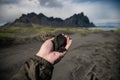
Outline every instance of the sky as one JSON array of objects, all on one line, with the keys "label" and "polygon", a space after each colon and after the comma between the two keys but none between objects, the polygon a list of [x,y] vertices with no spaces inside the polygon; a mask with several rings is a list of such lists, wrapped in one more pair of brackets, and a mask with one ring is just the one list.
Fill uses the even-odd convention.
[{"label": "sky", "polygon": [[27,14],[33,12],[38,13],[36,14],[42,13],[49,17],[52,16],[56,17],[60,17],[60,18],[64,19],[73,15],[73,14],[78,13],[84,12],[84,14],[90,19],[91,23],[92,21],[95,25],[108,24],[114,23],[112,24],[120,23],[120,15],[119,17],[120,11],[120,0],[0,0],[0,25],[8,22],[12,22],[16,19],[18,18],[23,14]]}]

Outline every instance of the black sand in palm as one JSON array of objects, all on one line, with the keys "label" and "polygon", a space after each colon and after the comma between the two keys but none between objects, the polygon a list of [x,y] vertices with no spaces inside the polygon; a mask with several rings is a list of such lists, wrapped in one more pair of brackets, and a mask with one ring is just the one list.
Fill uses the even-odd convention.
[{"label": "black sand in palm", "polygon": [[63,52],[67,49],[65,49],[66,43],[66,39],[62,34],[58,34],[54,39],[53,41],[52,39],[53,45],[53,51]]}]

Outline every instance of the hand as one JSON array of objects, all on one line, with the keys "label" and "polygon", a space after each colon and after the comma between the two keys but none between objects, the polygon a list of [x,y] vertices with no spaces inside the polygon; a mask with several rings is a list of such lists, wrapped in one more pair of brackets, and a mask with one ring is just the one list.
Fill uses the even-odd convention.
[{"label": "hand", "polygon": [[[58,63],[65,55],[67,51],[65,51],[61,53],[62,52],[53,51],[53,45],[52,40],[55,38],[51,38],[51,39],[46,40],[42,45],[40,49],[36,55],[43,58],[52,64]],[[65,46],[66,50],[68,50],[72,42],[72,40],[70,39],[71,38],[66,35],[63,35],[66,37],[67,41],[67,45]]]}]

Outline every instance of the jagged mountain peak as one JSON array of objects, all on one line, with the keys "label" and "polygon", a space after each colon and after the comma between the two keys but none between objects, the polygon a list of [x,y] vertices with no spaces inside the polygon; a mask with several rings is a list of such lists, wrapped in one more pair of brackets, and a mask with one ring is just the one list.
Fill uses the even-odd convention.
[{"label": "jagged mountain peak", "polygon": [[40,13],[39,16],[46,16],[42,13]]},{"label": "jagged mountain peak", "polygon": [[31,17],[35,16],[39,16],[35,13],[33,11],[32,13],[28,13],[27,16]]},{"label": "jagged mountain peak", "polygon": [[81,13],[77,13],[76,15],[76,13],[72,16],[70,17],[73,17],[84,16],[84,13],[82,11]]},{"label": "jagged mountain peak", "polygon": [[31,13],[26,14],[22,14],[22,16],[18,19],[17,19],[11,24],[14,26],[20,26],[18,27],[23,26],[27,26],[25,27],[29,26],[33,26],[31,25],[34,24],[41,26],[45,26],[56,27],[94,27],[95,26],[92,22],[92,25],[88,18],[89,17],[85,16],[83,12],[76,14],[72,15],[71,17],[67,18],[64,20],[60,18],[48,17],[42,13],[38,14],[37,14],[33,12]]}]

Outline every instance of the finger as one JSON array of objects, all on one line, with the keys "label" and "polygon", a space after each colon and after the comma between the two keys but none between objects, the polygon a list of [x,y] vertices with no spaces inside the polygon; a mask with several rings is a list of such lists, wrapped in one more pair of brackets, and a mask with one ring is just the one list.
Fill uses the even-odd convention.
[{"label": "finger", "polygon": [[67,52],[67,50],[61,53],[65,55]]},{"label": "finger", "polygon": [[70,42],[69,41],[69,36],[67,35],[65,35],[66,39],[66,43]]},{"label": "finger", "polygon": [[65,55],[65,53],[59,52],[55,52],[55,56],[56,55],[59,57],[64,57]]},{"label": "finger", "polygon": [[68,36],[69,35],[65,35],[63,36],[67,38]]},{"label": "finger", "polygon": [[44,42],[45,43],[48,45],[49,43],[49,46],[52,45],[52,40],[55,38],[53,37],[49,39]]},{"label": "finger", "polygon": [[71,38],[67,35],[65,35],[65,36],[68,42]]},{"label": "finger", "polygon": [[66,35],[62,33],[63,37],[64,36]]},{"label": "finger", "polygon": [[68,44],[64,47],[68,50],[71,45],[72,41],[72,39],[68,39],[67,43]]},{"label": "finger", "polygon": [[47,40],[46,41],[46,42],[51,41],[55,38],[53,37]]},{"label": "finger", "polygon": [[55,38],[53,37],[48,40],[53,40]]},{"label": "finger", "polygon": [[66,43],[67,43],[66,47],[65,47],[68,51],[68,49],[70,46],[72,42],[72,39],[67,35],[63,35],[66,37],[67,41]]}]

